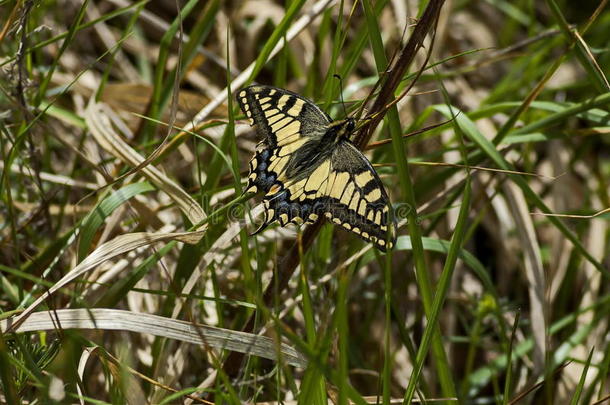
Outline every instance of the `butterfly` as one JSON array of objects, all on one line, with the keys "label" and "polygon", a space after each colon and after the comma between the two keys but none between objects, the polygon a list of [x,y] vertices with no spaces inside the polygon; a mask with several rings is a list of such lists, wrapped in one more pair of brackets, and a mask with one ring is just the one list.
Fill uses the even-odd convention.
[{"label": "butterfly", "polygon": [[275,220],[282,225],[312,223],[322,216],[374,245],[382,251],[393,248],[396,240],[396,224],[390,210],[389,198],[379,177],[368,160],[349,139],[355,128],[355,120],[351,118],[334,121],[314,103],[290,91],[269,86],[255,85],[238,90],[237,95],[238,104],[262,140],[249,164],[248,182],[244,192],[265,192],[263,200],[265,217],[262,225],[253,234],[259,233]]}]

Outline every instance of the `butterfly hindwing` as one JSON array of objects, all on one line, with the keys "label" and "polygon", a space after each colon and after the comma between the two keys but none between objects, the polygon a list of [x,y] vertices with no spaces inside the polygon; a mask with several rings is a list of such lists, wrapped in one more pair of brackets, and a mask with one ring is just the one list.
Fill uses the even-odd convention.
[{"label": "butterfly hindwing", "polygon": [[249,165],[247,192],[264,192],[265,220],[256,233],[261,231],[276,220],[283,226],[289,223],[301,224],[314,222],[322,216],[350,231],[384,251],[395,244],[395,223],[391,217],[389,199],[377,174],[366,158],[347,138],[353,129],[353,120],[334,121],[315,104],[289,91],[267,86],[256,85],[239,90],[237,99],[240,107],[262,139]]},{"label": "butterfly hindwing", "polygon": [[257,147],[255,154],[249,162],[249,168],[248,183],[244,192],[249,192],[253,193],[262,192],[267,193],[277,179],[277,174],[269,170],[269,165],[270,165],[273,152],[265,143],[261,142]]},{"label": "butterfly hindwing", "polygon": [[290,222],[299,225],[305,223],[313,223],[326,212],[328,205],[328,199],[325,193],[327,188],[330,170],[330,153],[328,158],[321,158],[320,162],[303,169],[303,173],[300,173],[284,182],[277,180],[268,191],[263,200],[265,208],[265,217],[263,225],[255,232],[259,232],[276,219],[283,226]]}]

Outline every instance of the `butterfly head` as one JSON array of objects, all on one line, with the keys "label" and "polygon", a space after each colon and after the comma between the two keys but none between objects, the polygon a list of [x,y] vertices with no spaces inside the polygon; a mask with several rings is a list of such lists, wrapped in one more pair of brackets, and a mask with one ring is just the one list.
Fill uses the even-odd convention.
[{"label": "butterfly head", "polygon": [[334,127],[336,136],[336,140],[349,139],[354,130],[355,126],[355,120],[352,118],[348,118],[340,121],[336,121],[330,126]]}]

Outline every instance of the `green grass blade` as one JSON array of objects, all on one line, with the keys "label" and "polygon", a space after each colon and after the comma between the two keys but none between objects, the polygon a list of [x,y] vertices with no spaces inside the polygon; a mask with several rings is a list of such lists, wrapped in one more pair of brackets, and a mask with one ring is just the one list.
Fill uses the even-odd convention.
[{"label": "green grass blade", "polygon": [[510,397],[510,390],[512,385],[513,369],[512,359],[513,351],[513,347],[516,337],[517,329],[519,322],[520,316],[520,312],[517,312],[517,316],[516,316],[514,321],[507,353],[507,367],[503,397],[503,405],[507,405],[509,401]]},{"label": "green grass blade", "polygon": [[566,37],[576,48],[576,55],[581,65],[587,73],[589,79],[595,87],[600,93],[604,93],[610,91],[610,85],[605,77],[603,72],[593,57],[591,53],[587,48],[585,43],[579,39],[579,34],[572,29],[569,25],[559,6],[555,0],[547,0],[546,2],[560,28]]},{"label": "green grass blade", "polygon": [[85,0],[81,6],[62,44],[47,73],[41,82],[34,102],[35,105],[39,105],[42,100],[45,96],[46,91],[55,72],[59,63],[61,57],[72,43],[75,37],[78,28],[85,15],[89,0]]},{"label": "green grass blade", "polygon": [[424,365],[425,360],[433,335],[438,324],[438,318],[446,298],[450,285],[451,280],[459,254],[461,250],[467,222],[470,207],[471,191],[469,177],[464,186],[464,193],[457,222],[455,227],[442,273],[437,286],[432,305],[432,309],[418,349],[417,356],[414,363],[414,369],[408,384],[403,402],[405,404],[409,404],[412,402],[417,382]]},{"label": "green grass blade", "polygon": [[89,252],[93,241],[100,227],[106,218],[120,206],[136,195],[155,190],[149,182],[141,182],[127,185],[113,192],[96,205],[88,215],[84,219],[80,231],[79,254],[79,262],[83,260]]},{"label": "green grass blade", "polygon": [[585,383],[588,370],[591,364],[592,358],[594,352],[594,348],[591,348],[587,359],[584,366],[579,382],[573,395],[570,402],[570,405],[578,405],[580,400]]},{"label": "green grass blade", "polygon": [[260,52],[250,76],[246,83],[251,82],[259,73],[268,60],[269,56],[279,41],[285,36],[292,21],[296,18],[297,14],[302,8],[305,3],[305,0],[297,0],[292,1],[284,16],[267,41]]},{"label": "green grass blade", "polygon": [[181,83],[185,76],[193,59],[196,55],[200,46],[206,39],[213,27],[213,24],[219,9],[220,4],[220,0],[213,0],[206,4],[189,34],[189,38],[182,53],[180,63],[176,66],[180,67],[180,72],[176,72],[177,68],[172,69],[166,76],[170,78],[175,78],[176,84],[171,80],[166,80],[160,93],[158,102],[160,111],[166,106],[170,99],[174,87],[177,83]]},{"label": "green grass blade", "polygon": [[6,403],[12,403],[17,404],[22,402],[19,399],[18,390],[16,384],[14,367],[13,366],[10,351],[6,344],[4,335],[0,333],[0,380],[2,383],[2,390]]},{"label": "green grass blade", "polygon": [[[175,84],[179,77],[172,77],[166,74],[166,68],[173,41],[181,26],[184,20],[199,3],[197,0],[189,0],[182,8],[179,14],[174,20],[161,39],[160,44],[159,53],[156,65],[153,86],[153,92],[150,103],[150,107],[147,115],[156,120],[160,119],[162,113],[171,92],[165,94],[165,99],[163,98],[167,83],[168,82]],[[152,134],[153,126],[150,121],[145,121],[143,129],[143,139],[146,141]]]}]

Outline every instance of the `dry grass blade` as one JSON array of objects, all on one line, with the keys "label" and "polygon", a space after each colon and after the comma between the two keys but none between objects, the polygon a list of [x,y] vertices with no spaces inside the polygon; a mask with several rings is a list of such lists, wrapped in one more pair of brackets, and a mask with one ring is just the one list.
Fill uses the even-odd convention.
[{"label": "dry grass blade", "polygon": [[[456,401],[458,398],[426,398],[425,400],[415,399],[411,403],[424,403],[428,404],[445,403],[448,401]],[[297,405],[300,403],[295,400],[293,401],[284,401],[256,402],[251,405]],[[381,398],[378,396],[364,396],[363,399],[365,404],[379,404]],[[399,404],[403,404],[403,398],[391,398],[385,403],[390,405]],[[330,405],[334,405],[337,403],[336,398],[329,399],[327,403]]]},{"label": "dry grass blade", "polygon": [[[139,73],[130,62],[127,56],[122,49],[118,48],[114,53],[114,57],[121,70],[121,75],[126,81],[135,82],[139,81]],[[106,23],[95,24],[94,28],[98,37],[104,44],[108,50],[112,50],[115,45],[115,37]],[[101,14],[97,5],[90,4],[86,11],[88,18],[92,20],[100,18]]]},{"label": "dry grass blade", "polygon": [[[545,178],[551,180],[555,180],[556,178],[539,174],[520,171],[499,169],[487,167],[478,166],[474,165],[467,165],[451,163],[439,162],[414,161],[409,164],[416,166],[447,167],[451,167],[462,168],[467,169],[471,171],[480,171],[496,173],[517,174],[515,175],[529,176],[541,178]],[[374,164],[373,167],[390,166],[394,166],[397,164]],[[552,214],[547,216],[553,216]]]},{"label": "dry grass blade", "polygon": [[[40,178],[42,180],[54,183],[71,187],[85,188],[91,190],[97,190],[100,188],[97,184],[90,182],[78,181],[66,176],[56,175],[51,173],[41,172],[37,174]],[[10,168],[10,172],[19,173],[28,176],[33,177],[36,175],[23,166],[19,167],[13,164]],[[4,163],[0,160],[0,170],[4,170]]]},{"label": "dry grass blade", "polygon": [[551,216],[568,218],[579,219],[592,219],[604,214],[610,212],[610,208],[608,208],[598,211],[593,214],[589,215],[566,214],[554,214],[556,213],[551,214],[539,212],[532,212],[531,215]]},{"label": "dry grass blade", "polygon": [[[507,403],[510,405],[514,405],[518,404],[528,395],[533,392],[537,390],[545,384],[545,380],[542,380],[528,387],[518,394],[511,400]],[[558,374],[566,367],[571,363],[567,362],[558,367],[554,372],[554,376]]]},{"label": "dry grass blade", "polygon": [[540,253],[540,247],[524,195],[521,190],[513,183],[503,182],[503,190],[512,214],[524,253],[524,266],[526,277],[528,281],[528,292],[531,309],[531,325],[535,343],[534,348],[534,375],[538,375],[544,371],[547,348],[547,307],[545,298],[546,288],[546,277]]},{"label": "dry grass blade", "polygon": [[[163,337],[188,343],[201,345],[253,355],[277,361],[281,358],[289,364],[298,367],[306,367],[307,361],[301,354],[291,347],[284,344],[279,344],[270,338],[237,331],[204,325],[153,315],[113,309],[94,308],[90,309],[67,309],[34,313],[13,332],[26,332],[62,329],[81,329],[114,330],[126,331]],[[10,320],[3,320],[0,324],[3,334],[12,327]]]},{"label": "dry grass blade", "polygon": [[[88,361],[95,352],[99,350],[99,347],[88,347],[84,349],[79,360],[77,371],[80,379],[84,382],[84,374],[86,366]],[[85,405],[82,389],[80,385],[77,385],[77,391],[79,395],[79,401],[81,405]]]},{"label": "dry grass blade", "polygon": [[8,325],[6,331],[12,331],[19,327],[38,306],[61,288],[65,286],[86,272],[93,269],[100,264],[117,256],[135,249],[158,242],[167,242],[173,240],[191,244],[196,243],[200,240],[205,231],[198,231],[194,232],[168,233],[150,233],[144,232],[121,235],[103,244],[97,248],[80,263],[70,271],[47,291],[39,297],[18,316],[8,321]]},{"label": "dry grass blade", "polygon": [[610,402],[610,395],[608,395],[592,403],[591,405],[601,405],[601,404]]},{"label": "dry grass blade", "polygon": [[[134,377],[138,377],[154,386],[162,389],[167,392],[177,393],[179,391],[166,384],[164,384],[147,376],[128,366],[126,367],[121,360],[114,357],[106,351],[104,361],[105,359],[112,368],[120,368],[123,370],[128,370]],[[185,399],[184,404],[190,404],[194,402],[212,405],[213,403],[205,400],[193,395],[185,394]],[[140,395],[135,397],[132,403],[136,404],[140,404],[145,395]],[[135,382],[135,378],[130,378],[130,382]]]},{"label": "dry grass blade", "polygon": [[581,35],[575,30],[573,32],[576,40],[582,47],[585,51],[586,56],[588,57],[592,65],[605,85],[606,89],[610,89],[610,84],[607,79],[603,71],[599,65],[592,52],[590,48],[583,39]]},{"label": "dry grass blade", "polygon": [[[602,347],[607,344],[608,338],[607,333],[608,323],[607,319],[596,322],[594,315],[588,312],[580,314],[577,321],[578,327],[585,328],[591,325],[596,325],[581,343],[573,347],[570,352],[570,357],[576,359],[586,359],[591,347]],[[583,262],[582,267],[582,276],[586,281],[580,294],[581,298],[579,305],[581,309],[587,308],[599,301],[604,284],[600,273],[588,262]],[[605,244],[605,237],[608,232],[608,221],[603,219],[591,219],[590,226],[586,239],[591,252],[595,257],[601,260],[608,254]],[[562,386],[558,394],[558,399],[567,402],[571,399],[587,366],[579,361],[565,371]],[[585,386],[591,386],[601,372],[598,367],[590,367],[586,376]],[[593,364],[604,361],[600,352],[592,354]],[[591,174],[587,173],[590,178],[589,182],[594,190],[599,186]],[[592,203],[592,208],[598,208],[602,205],[598,198],[594,196]]]},{"label": "dry grass blade", "polygon": [[106,150],[121,161],[133,167],[139,168],[139,172],[160,189],[167,193],[170,198],[175,201],[179,208],[189,219],[194,224],[198,224],[206,218],[206,214],[198,203],[176,183],[148,162],[132,148],[114,131],[112,123],[118,124],[124,132],[128,132],[125,125],[101,103],[95,103],[92,97],[85,113],[85,120],[89,129],[98,143]]},{"label": "dry grass blade", "polygon": [[[403,135],[403,138],[406,138],[418,135],[447,124],[454,120],[450,119],[443,122],[436,124],[431,125],[409,133]],[[392,142],[392,139],[385,139],[379,141],[368,143],[362,150],[370,150]]]}]

